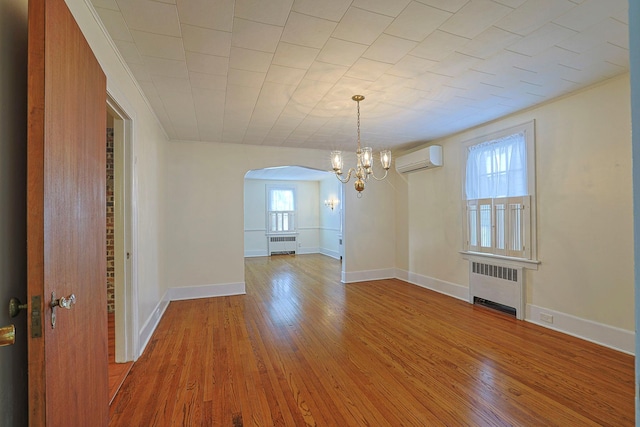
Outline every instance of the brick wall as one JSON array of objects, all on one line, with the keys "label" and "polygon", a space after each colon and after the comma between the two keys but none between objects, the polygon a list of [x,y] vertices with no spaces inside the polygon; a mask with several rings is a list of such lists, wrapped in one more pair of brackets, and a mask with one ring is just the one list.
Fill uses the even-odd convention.
[{"label": "brick wall", "polygon": [[107,184],[106,193],[107,197],[106,206],[107,204],[106,221],[106,237],[107,275],[106,279],[107,287],[107,305],[108,313],[113,313],[115,310],[114,287],[114,221],[114,171],[113,142],[113,128],[107,128],[107,157],[106,155],[107,163],[106,178]]}]

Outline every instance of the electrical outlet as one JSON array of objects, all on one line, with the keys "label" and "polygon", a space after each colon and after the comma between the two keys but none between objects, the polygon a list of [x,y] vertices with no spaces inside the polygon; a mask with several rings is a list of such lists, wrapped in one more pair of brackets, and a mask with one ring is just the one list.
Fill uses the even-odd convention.
[{"label": "electrical outlet", "polygon": [[549,323],[553,323],[553,315],[546,313],[540,313],[540,320]]}]

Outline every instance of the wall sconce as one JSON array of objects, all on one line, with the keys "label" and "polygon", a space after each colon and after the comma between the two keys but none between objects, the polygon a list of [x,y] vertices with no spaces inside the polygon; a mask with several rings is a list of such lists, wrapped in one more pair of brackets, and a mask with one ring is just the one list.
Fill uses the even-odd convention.
[{"label": "wall sconce", "polygon": [[339,202],[340,201],[334,198],[330,198],[330,199],[324,201],[324,205],[328,207],[332,210],[334,210],[334,208]]}]

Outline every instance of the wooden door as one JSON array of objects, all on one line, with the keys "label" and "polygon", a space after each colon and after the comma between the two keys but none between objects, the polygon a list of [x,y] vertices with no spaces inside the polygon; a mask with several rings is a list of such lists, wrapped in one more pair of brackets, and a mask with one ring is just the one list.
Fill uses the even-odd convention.
[{"label": "wooden door", "polygon": [[[28,81],[27,211],[27,266],[29,317],[28,365],[30,426],[103,426],[108,424],[108,353],[107,344],[105,224],[106,218],[106,77],[63,0],[29,0]],[[51,303],[54,293],[56,299],[74,294],[77,301],[68,310],[60,307],[52,308]],[[51,324],[55,313],[55,328]]]}]

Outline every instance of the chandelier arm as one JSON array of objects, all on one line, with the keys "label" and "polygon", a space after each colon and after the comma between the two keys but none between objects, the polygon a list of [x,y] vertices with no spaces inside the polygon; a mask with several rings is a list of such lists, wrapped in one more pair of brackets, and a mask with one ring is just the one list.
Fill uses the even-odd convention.
[{"label": "chandelier arm", "polygon": [[351,178],[351,176],[354,171],[354,169],[352,168],[350,168],[347,173],[346,178],[342,178],[336,173],[335,175],[338,180],[344,184],[346,184]]},{"label": "chandelier arm", "polygon": [[384,180],[387,176],[388,174],[388,170],[385,170],[385,172],[383,176],[379,178],[375,176],[375,175],[373,171],[373,166],[371,169],[371,173],[368,175],[371,175],[375,180],[380,181]]}]

